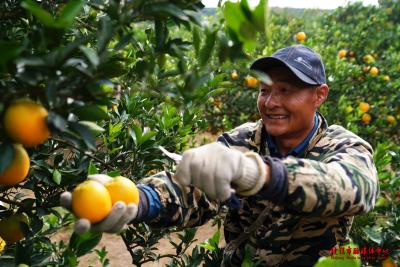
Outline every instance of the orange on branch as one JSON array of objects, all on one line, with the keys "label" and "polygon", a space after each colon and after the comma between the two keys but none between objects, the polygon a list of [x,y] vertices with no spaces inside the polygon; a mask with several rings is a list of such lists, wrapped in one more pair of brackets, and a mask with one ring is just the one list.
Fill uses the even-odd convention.
[{"label": "orange on branch", "polygon": [[257,79],[254,77],[249,75],[245,77],[245,83],[247,87],[254,88],[258,87],[259,83],[258,79]]},{"label": "orange on branch", "polygon": [[362,122],[366,124],[369,124],[372,118],[370,117],[372,116],[367,113],[364,113],[361,118]]},{"label": "orange on branch", "polygon": [[298,32],[297,34],[296,32],[295,38],[297,41],[302,42],[306,39],[306,33],[304,32]]},{"label": "orange on branch", "polygon": [[5,185],[15,185],[21,182],[25,179],[28,174],[30,166],[30,159],[26,151],[21,144],[14,144],[14,157],[11,163],[0,175],[0,184]]},{"label": "orange on branch", "polygon": [[4,126],[8,135],[14,140],[23,145],[28,147],[32,147],[42,143],[50,137],[50,132],[46,123],[46,118],[48,114],[47,110],[43,106],[28,99],[21,99],[11,104],[7,109],[4,116]]},{"label": "orange on branch", "polygon": [[341,58],[342,58],[346,57],[347,53],[347,50],[343,49],[341,49],[338,53],[338,57]]},{"label": "orange on branch", "polygon": [[360,102],[359,105],[359,109],[364,113],[368,112],[370,109],[370,105],[368,103],[364,102]]},{"label": "orange on branch", "polygon": [[231,74],[231,79],[233,80],[237,80],[238,78],[238,74],[236,70],[233,70]]},{"label": "orange on branch", "polygon": [[370,68],[369,72],[371,76],[375,76],[378,75],[379,71],[380,70],[376,67],[371,67],[371,70]]},{"label": "orange on branch", "polygon": [[0,237],[5,241],[10,244],[14,243],[24,238],[24,235],[21,228],[21,223],[29,224],[28,223],[28,218],[23,214],[20,213],[18,214],[11,215],[11,216],[0,221]]}]

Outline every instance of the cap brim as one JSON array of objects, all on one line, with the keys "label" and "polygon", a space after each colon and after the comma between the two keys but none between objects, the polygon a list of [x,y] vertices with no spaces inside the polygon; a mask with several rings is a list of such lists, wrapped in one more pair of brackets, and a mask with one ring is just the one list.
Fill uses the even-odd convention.
[{"label": "cap brim", "polygon": [[318,85],[320,84],[316,82],[300,71],[281,60],[277,58],[273,57],[263,57],[265,58],[256,59],[258,60],[254,61],[250,67],[251,70],[261,71],[262,72],[266,72],[270,69],[278,66],[282,66],[286,67],[297,77],[302,81],[307,84],[312,85]]}]

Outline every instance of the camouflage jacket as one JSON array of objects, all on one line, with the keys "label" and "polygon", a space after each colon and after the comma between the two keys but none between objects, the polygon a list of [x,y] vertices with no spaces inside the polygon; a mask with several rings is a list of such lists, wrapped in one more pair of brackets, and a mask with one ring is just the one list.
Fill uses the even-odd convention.
[{"label": "camouflage jacket", "polygon": [[[323,255],[327,255],[330,249],[336,245],[347,242],[354,215],[367,212],[373,208],[378,192],[377,175],[372,156],[372,148],[368,143],[353,133],[337,125],[328,126],[322,115],[318,114],[319,118],[318,128],[312,137],[303,153],[297,157],[290,156],[279,159],[269,157],[266,132],[261,120],[254,123],[246,123],[219,137],[218,141],[233,149],[257,152],[270,164],[272,175],[277,167],[284,168],[286,183],[284,190],[280,189],[275,192],[264,192],[264,189],[254,196],[240,198],[242,209],[229,209],[224,224],[225,239],[228,244],[249,227],[263,210],[267,209],[267,215],[263,223],[232,255],[224,255],[224,266],[240,266],[244,253],[244,246],[248,244],[255,258],[261,261],[262,266],[311,266]],[[162,207],[160,212],[149,224],[157,227],[172,226],[190,227],[203,224],[220,211],[220,205],[207,199],[204,193],[192,187],[182,188],[173,180],[171,173],[162,172],[141,181],[151,187],[159,194]]]}]

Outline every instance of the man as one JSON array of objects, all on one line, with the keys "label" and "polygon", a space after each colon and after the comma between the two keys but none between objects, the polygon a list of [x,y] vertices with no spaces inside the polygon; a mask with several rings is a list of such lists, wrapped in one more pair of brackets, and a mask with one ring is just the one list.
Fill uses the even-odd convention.
[{"label": "man", "polygon": [[[120,228],[133,217],[135,222],[143,221],[153,226],[192,226],[201,225],[216,214],[223,203],[234,204],[233,200],[239,197],[239,207],[230,207],[223,226],[227,245],[224,252],[224,266],[240,266],[246,244],[250,247],[255,258],[261,261],[263,266],[312,266],[320,256],[326,255],[335,245],[346,243],[354,215],[371,211],[378,193],[377,174],[372,157],[372,148],[367,142],[340,126],[335,125],[329,126],[324,118],[317,110],[327,97],[329,89],[326,83],[324,66],[320,56],[311,49],[300,44],[279,50],[269,57],[258,59],[251,65],[251,69],[269,74],[272,84],[261,83],[257,102],[261,120],[254,123],[246,123],[219,137],[217,142],[189,150],[185,152],[175,174],[163,172],[142,180],[140,186],[141,200],[137,211],[128,216],[123,212],[113,212],[99,225],[103,231],[116,229],[113,223],[107,222],[124,214],[125,218],[119,221]],[[91,225],[79,220],[76,229],[86,231]]]}]

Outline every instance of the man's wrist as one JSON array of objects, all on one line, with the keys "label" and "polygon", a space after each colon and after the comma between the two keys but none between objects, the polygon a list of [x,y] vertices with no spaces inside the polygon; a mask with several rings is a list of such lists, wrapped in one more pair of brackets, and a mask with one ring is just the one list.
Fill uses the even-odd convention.
[{"label": "man's wrist", "polygon": [[254,195],[264,187],[266,177],[267,173],[265,166],[265,164],[261,158],[257,153],[253,152],[248,152],[244,154],[245,158],[244,157],[243,171],[240,180],[237,184],[238,184],[238,194],[246,196]]}]

